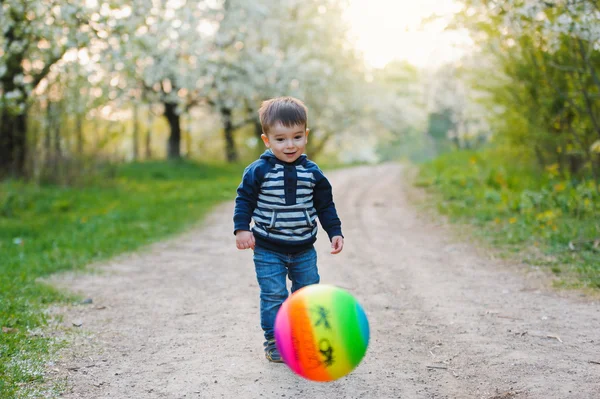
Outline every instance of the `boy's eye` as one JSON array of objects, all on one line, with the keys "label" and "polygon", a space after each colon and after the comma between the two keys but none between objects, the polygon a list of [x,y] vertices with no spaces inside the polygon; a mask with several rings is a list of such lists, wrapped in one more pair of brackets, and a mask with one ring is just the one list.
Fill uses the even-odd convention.
[{"label": "boy's eye", "polygon": [[302,138],[302,136],[296,136],[295,139],[298,140]]},{"label": "boy's eye", "polygon": [[276,138],[276,141],[281,142],[284,140],[282,138],[278,138],[277,140]]}]

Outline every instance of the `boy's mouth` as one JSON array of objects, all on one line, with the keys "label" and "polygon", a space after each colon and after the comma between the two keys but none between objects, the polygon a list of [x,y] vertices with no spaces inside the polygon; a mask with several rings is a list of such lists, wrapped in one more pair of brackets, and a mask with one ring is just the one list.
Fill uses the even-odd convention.
[{"label": "boy's mouth", "polygon": [[284,152],[284,154],[288,156],[292,156],[296,154],[297,151],[293,151],[295,152],[287,153],[289,152]]}]

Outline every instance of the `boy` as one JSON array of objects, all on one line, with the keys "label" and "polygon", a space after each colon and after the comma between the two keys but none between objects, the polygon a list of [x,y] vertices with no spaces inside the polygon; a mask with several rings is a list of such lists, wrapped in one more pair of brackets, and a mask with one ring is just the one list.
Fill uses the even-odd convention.
[{"label": "boy", "polygon": [[[331,185],[316,164],[308,159],[304,153],[309,132],[307,125],[307,109],[301,101],[290,97],[280,97],[263,102],[259,112],[263,133],[261,137],[267,149],[259,158],[245,169],[242,181],[238,188],[233,219],[237,248],[241,250],[250,248],[254,250],[253,258],[260,291],[260,317],[265,339],[264,347],[266,358],[272,362],[283,362],[274,341],[274,323],[277,312],[288,296],[286,274],[292,282],[292,293],[307,285],[320,283],[317,265],[317,257],[314,245],[318,228],[316,222],[317,217],[331,240],[332,254],[342,252],[343,238],[340,221],[333,202]],[[254,227],[250,229],[250,220],[254,219]]]}]

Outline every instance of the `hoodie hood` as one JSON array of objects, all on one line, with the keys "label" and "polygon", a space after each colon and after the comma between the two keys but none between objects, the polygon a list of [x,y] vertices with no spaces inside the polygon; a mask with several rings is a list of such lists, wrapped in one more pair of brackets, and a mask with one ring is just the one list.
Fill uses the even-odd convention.
[{"label": "hoodie hood", "polygon": [[276,157],[271,150],[272,149],[267,149],[260,157],[260,159],[263,159],[268,161],[269,163],[274,164],[278,163],[284,165],[298,165],[302,164],[306,161],[307,157],[306,154],[304,154],[300,155],[298,159],[291,163],[282,161],[277,158]]}]

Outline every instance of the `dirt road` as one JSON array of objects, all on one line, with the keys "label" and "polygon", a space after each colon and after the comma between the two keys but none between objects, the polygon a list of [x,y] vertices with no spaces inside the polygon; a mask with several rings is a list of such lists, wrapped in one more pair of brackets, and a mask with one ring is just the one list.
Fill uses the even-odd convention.
[{"label": "dirt road", "polygon": [[600,398],[600,363],[600,332],[600,304],[577,293],[560,294],[544,288],[539,274],[528,273],[525,266],[500,264],[472,245],[453,239],[445,227],[418,215],[406,199],[402,167],[395,164],[335,171],[329,174],[346,238],[344,252],[335,256],[329,254],[329,242],[321,230],[317,247],[322,281],[346,288],[361,302],[370,320],[371,342],[365,359],[351,375],[329,384],[312,383],[295,376],[285,365],[267,363],[262,351],[262,332],[259,326],[258,291],[250,251],[236,251],[232,229],[233,201],[218,207],[200,228],[100,267],[103,273],[60,278],[56,283],[94,299],[92,304],[65,309],[64,324],[82,323],[73,345],[60,353],[62,357],[55,365],[54,379],[67,376],[70,387],[64,397],[71,398],[424,398]]}]

